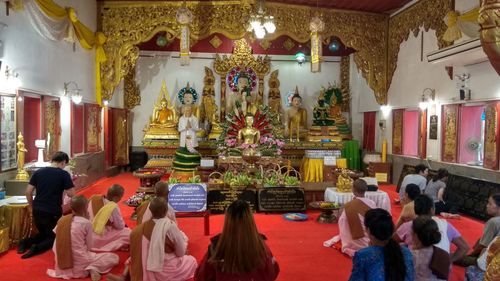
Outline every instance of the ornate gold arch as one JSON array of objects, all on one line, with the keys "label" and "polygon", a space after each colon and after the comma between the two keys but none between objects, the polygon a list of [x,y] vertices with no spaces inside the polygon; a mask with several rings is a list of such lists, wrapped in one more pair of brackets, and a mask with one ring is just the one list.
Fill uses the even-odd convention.
[{"label": "ornate gold arch", "polygon": [[235,42],[235,47],[232,55],[228,56],[224,55],[222,57],[218,54],[215,56],[214,67],[216,73],[221,76],[221,116],[224,116],[225,103],[226,77],[233,67],[238,67],[246,68],[249,67],[256,73],[259,80],[258,91],[258,95],[261,100],[263,100],[264,86],[264,78],[270,71],[270,57],[266,56],[258,56],[257,58],[252,55],[252,49],[245,39],[240,39]]},{"label": "ornate gold arch", "polygon": [[[285,35],[303,43],[310,39],[309,21],[315,13],[320,12],[325,23],[326,28],[322,35],[323,39],[333,36],[339,37],[346,46],[356,49],[354,60],[359,70],[366,79],[370,87],[374,90],[377,102],[384,105],[387,101],[387,90],[393,75],[394,55],[397,59],[398,48],[388,48],[389,28],[389,16],[387,15],[328,9],[319,9],[303,6],[266,3],[266,9],[274,16],[277,31],[269,40]],[[99,2],[99,25],[108,39],[104,46],[108,61],[101,66],[103,94],[103,99],[111,99],[114,90],[124,76],[132,70],[140,53],[137,45],[153,37],[157,32],[164,31],[176,37],[180,35],[180,26],[176,20],[176,11],[183,2]],[[190,26],[191,38],[196,41],[207,37],[214,33],[221,33],[233,40],[243,38],[247,32],[246,27],[250,16],[255,10],[251,0],[242,1],[220,1],[204,2],[191,1],[186,4],[193,14],[194,19]],[[421,8],[430,14],[419,18],[425,23],[432,22],[431,28],[437,27],[439,31],[443,25],[441,14],[448,12],[432,10],[438,7],[448,7],[452,0],[422,0],[414,6],[425,6],[429,8]],[[408,34],[412,24],[392,25],[396,31],[390,34]],[[403,42],[400,35],[390,39],[390,45]],[[423,23],[419,20],[416,25]]]}]

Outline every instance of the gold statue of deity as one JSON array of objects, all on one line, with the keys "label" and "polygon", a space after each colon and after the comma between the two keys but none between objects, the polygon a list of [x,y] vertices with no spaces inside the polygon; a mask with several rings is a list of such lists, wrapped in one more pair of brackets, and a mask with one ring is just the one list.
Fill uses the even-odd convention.
[{"label": "gold statue of deity", "polygon": [[351,192],[352,190],[353,184],[353,180],[348,174],[349,171],[347,169],[343,169],[342,168],[341,173],[338,177],[337,182],[337,191],[340,192]]},{"label": "gold statue of deity", "polygon": [[253,128],[254,118],[252,115],[247,115],[245,118],[246,126],[238,131],[238,133],[237,140],[239,144],[245,144],[250,145],[255,144],[259,144],[260,138],[260,131],[254,127]]},{"label": "gold statue of deity", "polygon": [[300,141],[301,134],[306,133],[307,121],[307,112],[302,106],[302,98],[298,92],[298,87],[296,86],[295,92],[293,96],[292,95],[291,105],[286,112],[286,127],[289,137],[290,141]]},{"label": "gold statue of deity", "polygon": [[17,147],[18,153],[17,151],[18,160],[17,158],[18,171],[15,179],[18,180],[27,180],[30,178],[29,177],[28,173],[24,170],[25,158],[25,154],[27,151],[26,147],[25,149],[24,138],[20,131],[18,138]]},{"label": "gold statue of deity", "polygon": [[173,105],[170,104],[170,97],[167,90],[165,81],[163,81],[159,96],[156,103],[149,123],[144,130],[145,134],[144,139],[179,139],[179,134],[177,130],[178,118],[177,114]]}]

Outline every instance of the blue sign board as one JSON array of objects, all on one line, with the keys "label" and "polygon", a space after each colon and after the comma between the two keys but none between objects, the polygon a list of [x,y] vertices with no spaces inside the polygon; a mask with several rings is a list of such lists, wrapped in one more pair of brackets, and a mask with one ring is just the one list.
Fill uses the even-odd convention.
[{"label": "blue sign board", "polygon": [[168,202],[173,208],[176,212],[201,212],[207,210],[207,188],[206,184],[202,183],[180,183],[178,184],[170,184],[169,189]]}]

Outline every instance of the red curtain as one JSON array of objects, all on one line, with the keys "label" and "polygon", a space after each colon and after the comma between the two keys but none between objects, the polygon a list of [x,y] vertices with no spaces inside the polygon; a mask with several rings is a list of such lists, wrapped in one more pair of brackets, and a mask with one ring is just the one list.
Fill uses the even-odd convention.
[{"label": "red curtain", "polygon": [[362,148],[367,151],[375,151],[375,136],[376,112],[365,112],[364,114],[363,131],[363,144]]},{"label": "red curtain", "polygon": [[405,110],[403,114],[404,125],[403,128],[403,155],[408,156],[414,156],[414,157],[418,156],[419,132],[419,122],[420,112],[416,110]]}]

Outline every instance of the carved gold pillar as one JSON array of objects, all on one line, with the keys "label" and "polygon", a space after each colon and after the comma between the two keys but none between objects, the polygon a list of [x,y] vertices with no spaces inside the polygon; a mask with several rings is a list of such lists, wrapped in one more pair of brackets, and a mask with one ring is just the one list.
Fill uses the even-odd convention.
[{"label": "carved gold pillar", "polygon": [[135,76],[136,72],[134,66],[124,78],[124,102],[125,108],[129,109],[133,109],[135,106],[140,105],[141,99],[140,91],[138,86],[136,83]]},{"label": "carved gold pillar", "polygon": [[457,152],[458,148],[457,144],[458,140],[458,114],[459,106],[456,104],[449,105],[444,105],[442,111],[442,132],[442,161],[447,162],[457,162]]},{"label": "carved gold pillar", "polygon": [[257,103],[259,104],[263,104],[263,100],[264,86],[264,75],[260,74],[258,75],[259,81],[258,94]]},{"label": "carved gold pillar", "polygon": [[341,71],[340,76],[340,84],[343,98],[342,109],[343,112],[350,112],[350,87],[349,83],[350,77],[350,57],[348,56],[343,56],[341,59],[340,67]]},{"label": "carved gold pillar", "polygon": [[482,45],[484,51],[487,55],[492,65],[500,76],[500,0],[481,0],[481,6],[479,12],[478,22],[481,26],[480,33],[480,37]]},{"label": "carved gold pillar", "polygon": [[220,109],[221,113],[220,118],[221,120],[219,121],[223,121],[225,119],[226,109],[226,103],[225,99],[226,89],[226,83],[225,76],[221,76],[221,90],[220,103],[221,101]]},{"label": "carved gold pillar", "polygon": [[485,133],[484,152],[484,156],[483,167],[489,169],[498,170],[499,166],[499,148],[500,142],[499,121],[499,115],[500,103],[492,103],[488,104],[485,110],[486,117],[485,122]]},{"label": "carved gold pillar", "polygon": [[392,135],[393,133],[392,146],[392,154],[402,154],[403,152],[403,135],[404,113],[404,109],[399,109],[397,110],[393,110],[393,130]]}]

